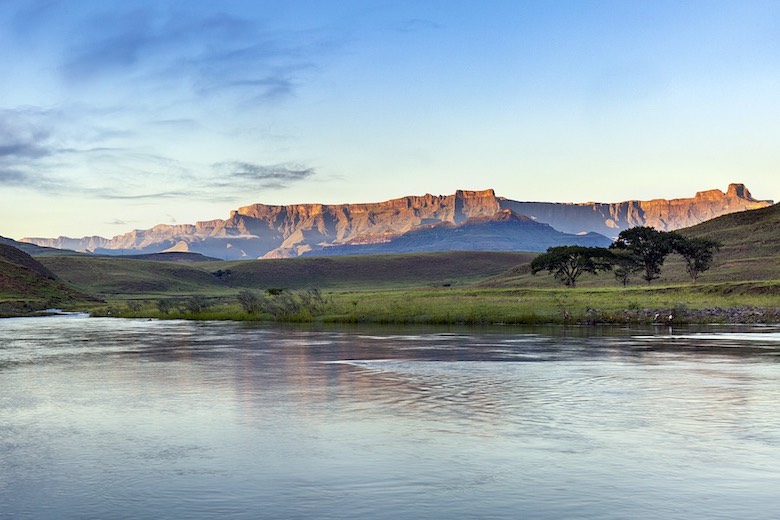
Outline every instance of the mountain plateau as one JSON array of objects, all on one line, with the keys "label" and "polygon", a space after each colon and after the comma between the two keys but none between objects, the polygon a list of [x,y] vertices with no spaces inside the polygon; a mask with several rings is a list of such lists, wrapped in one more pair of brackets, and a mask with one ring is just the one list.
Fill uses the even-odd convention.
[{"label": "mountain plateau", "polygon": [[[362,250],[368,252],[365,245],[410,243],[408,251],[430,251],[432,246],[415,235],[398,242],[404,235],[414,231],[437,235],[435,241],[449,249],[474,249],[476,243],[485,250],[505,250],[513,240],[517,248],[542,252],[550,244],[560,244],[563,236],[569,236],[563,243],[582,243],[578,235],[595,232],[612,238],[624,229],[639,225],[649,225],[661,230],[672,230],[700,223],[723,214],[769,206],[771,201],[755,200],[743,184],[731,184],[726,191],[712,190],[697,193],[693,198],[609,203],[562,203],[522,202],[495,196],[494,190],[472,191],[460,190],[451,195],[409,196],[378,203],[342,204],[249,205],[232,211],[228,220],[219,219],[182,225],[159,225],[147,230],[136,230],[108,239],[100,237],[68,238],[22,238],[23,242],[44,246],[117,255],[179,251],[187,251],[224,259],[285,258],[309,254],[345,254]],[[485,237],[464,239],[462,224],[478,218],[496,222],[507,216],[507,209],[514,214],[513,218],[550,225],[535,229],[535,240],[504,235],[497,241]]]}]

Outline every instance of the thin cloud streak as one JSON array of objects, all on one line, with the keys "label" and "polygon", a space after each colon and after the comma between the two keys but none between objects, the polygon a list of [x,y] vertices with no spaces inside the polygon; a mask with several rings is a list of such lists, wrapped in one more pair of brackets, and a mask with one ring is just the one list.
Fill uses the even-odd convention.
[{"label": "thin cloud streak", "polygon": [[296,164],[261,165],[247,162],[233,161],[229,162],[215,163],[212,167],[215,174],[221,177],[251,185],[255,183],[264,188],[285,188],[291,183],[308,179],[316,174],[315,169]]}]

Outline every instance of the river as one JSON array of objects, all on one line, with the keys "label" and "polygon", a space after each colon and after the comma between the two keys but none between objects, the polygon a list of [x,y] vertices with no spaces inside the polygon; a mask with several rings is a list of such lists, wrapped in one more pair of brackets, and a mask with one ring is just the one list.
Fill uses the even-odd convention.
[{"label": "river", "polygon": [[0,320],[0,518],[110,519],[115,518],[332,519],[399,518],[588,518],[611,519],[777,518],[780,496],[780,327],[456,329],[414,328],[298,328],[223,322],[150,321],[88,318],[79,315]]}]

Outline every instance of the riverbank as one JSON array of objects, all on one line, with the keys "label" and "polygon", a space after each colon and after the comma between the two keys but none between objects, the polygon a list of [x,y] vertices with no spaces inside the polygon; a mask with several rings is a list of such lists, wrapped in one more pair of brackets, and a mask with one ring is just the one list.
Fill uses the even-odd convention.
[{"label": "riverbank", "polygon": [[[257,292],[258,297],[289,306],[281,312],[271,313],[261,306],[249,312],[239,304],[237,297],[182,297],[167,299],[136,298],[111,300],[109,305],[87,309],[95,315],[168,319],[344,323],[490,325],[495,324],[520,325],[557,324],[632,324],[780,323],[780,283],[771,282],[620,288],[535,289],[440,288],[363,291],[324,291],[321,305],[291,304],[299,293],[291,292],[275,296]],[[199,306],[192,305],[194,299],[199,299]]]}]

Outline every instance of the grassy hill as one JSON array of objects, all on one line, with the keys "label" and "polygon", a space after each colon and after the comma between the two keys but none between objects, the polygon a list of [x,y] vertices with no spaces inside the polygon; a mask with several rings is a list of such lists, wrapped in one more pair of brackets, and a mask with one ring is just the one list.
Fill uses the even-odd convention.
[{"label": "grassy hill", "polygon": [[491,252],[447,252],[437,253],[301,258],[266,260],[184,263],[151,261],[118,257],[69,256],[40,258],[43,264],[62,279],[85,292],[107,296],[173,296],[199,293],[214,296],[231,295],[243,288],[261,289],[274,288],[296,289],[313,287],[352,290],[400,287],[422,287],[467,285],[505,271],[513,266],[527,262],[533,257],[533,253]]},{"label": "grassy hill", "polygon": [[[700,276],[698,284],[717,284],[741,282],[780,282],[780,205],[776,204],[770,207],[725,215],[692,227],[679,230],[684,236],[709,238],[720,241],[724,246],[716,253],[712,267]],[[544,272],[532,276],[528,265],[519,265],[481,284],[485,287],[524,287],[548,288],[559,287],[560,283]],[[676,255],[670,255],[664,265],[661,276],[652,286],[676,284],[685,284],[689,282],[682,260]],[[598,276],[584,275],[578,282],[578,286],[589,288],[616,286],[617,282],[609,272]],[[645,285],[637,275],[631,285]]]},{"label": "grassy hill", "polygon": [[60,282],[52,272],[26,253],[6,244],[0,244],[0,316],[20,315],[50,307],[75,304],[92,300],[91,298]]},{"label": "grassy hill", "polygon": [[716,256],[710,272],[710,278],[719,281],[748,280],[780,280],[780,203],[769,207],[726,215],[680,231],[687,236],[708,238],[720,241],[724,245]]},{"label": "grassy hill", "polygon": [[95,257],[83,255],[79,256],[42,257],[39,261],[63,280],[86,292],[103,296],[144,295],[152,296],[161,295],[183,295],[199,293],[206,293],[215,295],[232,293],[223,282],[206,270],[187,264],[172,262],[162,262],[114,257]]},{"label": "grassy hill", "polygon": [[287,259],[223,262],[199,265],[208,266],[212,272],[220,270],[226,274],[222,277],[231,285],[238,287],[263,288],[269,287],[295,289],[311,287],[350,289],[377,289],[393,287],[413,287],[450,286],[470,284],[505,271],[513,266],[527,262],[534,257],[534,253],[466,251],[447,252],[325,257],[303,257]]}]

